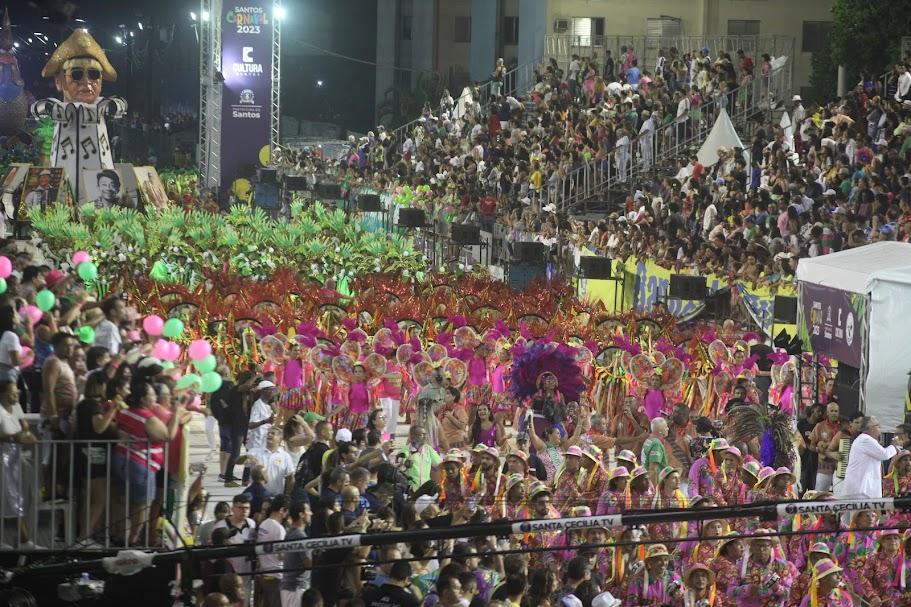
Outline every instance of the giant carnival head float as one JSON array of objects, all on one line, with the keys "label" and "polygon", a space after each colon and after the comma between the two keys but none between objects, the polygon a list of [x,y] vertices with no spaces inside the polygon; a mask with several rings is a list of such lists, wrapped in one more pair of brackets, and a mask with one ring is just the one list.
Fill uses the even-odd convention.
[{"label": "giant carnival head float", "polygon": [[102,81],[116,81],[117,73],[107,58],[103,50],[86,29],[79,28],[75,30],[54,52],[42,71],[42,77],[53,78],[57,90],[62,93],[65,102],[79,102],[89,104],[95,104],[102,94]]}]

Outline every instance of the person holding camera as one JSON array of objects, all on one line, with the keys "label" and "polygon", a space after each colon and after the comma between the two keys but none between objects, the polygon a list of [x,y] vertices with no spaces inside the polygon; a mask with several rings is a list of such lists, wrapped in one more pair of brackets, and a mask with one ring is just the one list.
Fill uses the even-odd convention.
[{"label": "person holding camera", "polygon": [[671,562],[669,552],[664,544],[653,544],[648,547],[644,561],[644,567],[633,565],[627,593],[627,598],[624,604],[631,607],[645,605],[682,605],[683,589],[679,575],[669,566]]},{"label": "person holding camera", "polygon": [[409,480],[412,491],[431,479],[431,471],[442,463],[442,458],[433,447],[427,444],[427,431],[420,425],[415,425],[410,427],[408,443],[396,454],[396,466]]},{"label": "person holding camera", "polygon": [[756,529],[743,558],[747,560],[742,568],[740,584],[729,590],[729,597],[736,601],[737,606],[750,607],[770,607],[781,604],[788,596],[791,584],[798,574],[793,564],[774,554],[772,532],[765,529]]}]

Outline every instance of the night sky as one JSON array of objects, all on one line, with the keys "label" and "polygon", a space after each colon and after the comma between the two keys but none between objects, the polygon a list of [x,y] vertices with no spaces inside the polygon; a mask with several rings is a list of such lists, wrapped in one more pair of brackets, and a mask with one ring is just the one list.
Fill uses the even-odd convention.
[{"label": "night sky", "polygon": [[[52,83],[41,78],[40,72],[55,44],[67,37],[74,27],[86,26],[103,47],[119,75],[117,83],[105,83],[104,93],[125,96],[133,109],[141,111],[149,90],[159,89],[161,111],[198,107],[198,44],[190,12],[200,11],[198,2],[167,0],[125,2],[121,0],[33,0],[26,2],[13,2],[8,5],[16,41],[20,67],[27,89],[36,98],[56,96]],[[324,55],[306,44],[370,62],[374,61],[376,44],[376,2],[372,0],[284,0],[287,18],[283,26],[282,113],[299,119],[335,122],[348,129],[363,132],[373,127],[375,72],[373,66]],[[153,31],[159,33],[152,62],[155,68],[148,70],[148,50]],[[126,38],[133,34],[128,44],[118,44],[114,36]],[[318,79],[324,83],[322,87],[315,86]],[[36,32],[48,37],[46,42]]]}]

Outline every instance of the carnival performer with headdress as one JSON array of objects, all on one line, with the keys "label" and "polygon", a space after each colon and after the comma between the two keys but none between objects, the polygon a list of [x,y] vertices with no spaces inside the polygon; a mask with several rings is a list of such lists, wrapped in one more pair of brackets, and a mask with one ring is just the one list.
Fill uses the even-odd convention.
[{"label": "carnival performer with headdress", "polygon": [[741,480],[741,476],[743,468],[743,457],[739,449],[735,447],[728,447],[723,453],[720,466],[721,478],[715,487],[713,495],[719,504],[735,506],[748,503],[749,486]]},{"label": "carnival performer with headdress", "polygon": [[603,452],[597,447],[593,445],[588,445],[582,449],[583,457],[581,461],[582,471],[582,498],[585,504],[596,504],[597,501],[607,488],[608,474],[605,466],[603,462]]},{"label": "carnival performer with headdress", "polygon": [[843,569],[831,560],[824,558],[816,563],[811,589],[801,602],[800,607],[853,607],[854,603],[848,591],[842,588],[843,581],[842,576]]},{"label": "carnival performer with headdress", "polygon": [[871,510],[862,510],[853,513],[847,530],[842,534],[841,539],[836,545],[833,551],[833,558],[840,566],[847,567],[848,563],[862,559],[874,550],[876,545],[874,534],[871,530],[878,522],[877,513]]},{"label": "carnival performer with headdress", "polygon": [[811,546],[807,556],[807,566],[801,571],[792,584],[790,591],[790,595],[786,604],[787,607],[798,607],[806,595],[814,588],[813,585],[815,574],[815,567],[818,562],[823,559],[832,559],[831,553],[827,545],[823,543],[816,543]]},{"label": "carnival performer with headdress", "polygon": [[695,460],[691,466],[688,474],[689,482],[688,490],[691,495],[698,495],[707,496],[716,494],[716,486],[720,484],[720,466],[723,455],[730,447],[726,439],[718,438],[711,441],[704,457]]},{"label": "carnival performer with headdress", "polygon": [[451,511],[465,503],[469,493],[466,480],[467,472],[465,468],[463,456],[461,450],[455,448],[447,451],[441,464],[440,481],[441,490],[439,498],[441,507]]},{"label": "carnival performer with headdress", "polygon": [[[519,511],[518,520],[553,519],[560,518],[560,514],[553,506],[551,502],[551,491],[545,484],[538,481],[534,481],[529,485],[527,505]],[[562,532],[558,531],[540,531],[536,532],[528,532],[523,535],[520,541],[523,548],[531,550],[529,568],[533,567],[542,561],[543,555],[539,548],[552,547]]]},{"label": "carnival performer with headdress", "polygon": [[905,558],[905,539],[901,530],[893,528],[877,531],[877,549],[858,564],[849,563],[848,580],[857,595],[865,597],[871,607],[882,607],[900,604],[903,595],[908,592],[911,585],[911,578],[908,574],[909,567]]},{"label": "carnival performer with headdress", "polygon": [[708,567],[701,563],[696,563],[685,573],[684,580],[685,589],[683,599],[683,607],[723,607],[725,598],[719,595],[717,590],[715,573]]},{"label": "carnival performer with headdress", "polygon": [[[697,564],[708,564],[713,560],[717,553],[721,538],[725,536],[727,523],[723,520],[707,520],[699,525],[698,538],[679,543],[678,553],[682,563],[691,567]],[[696,526],[691,522],[689,528]]]},{"label": "carnival performer with headdress", "polygon": [[647,548],[645,558],[645,567],[636,575],[629,579],[624,606],[637,607],[642,604],[665,605],[678,605],[682,603],[683,597],[683,586],[679,576],[670,566],[671,560],[665,544],[653,544]]},{"label": "carnival performer with headdress", "polygon": [[338,428],[345,428],[354,429],[366,426],[368,417],[375,401],[368,385],[368,373],[364,364],[356,363],[351,368],[350,375],[346,372],[340,372],[336,366],[336,374],[341,381],[336,390],[337,397],[341,397],[334,408],[327,417],[335,418],[335,423]]},{"label": "carnival performer with headdress", "polygon": [[[650,507],[654,510],[661,510],[688,507],[688,501],[680,487],[680,471],[674,468],[667,467],[659,472],[655,493]],[[660,538],[674,537],[679,538],[687,537],[688,522],[667,522],[665,523],[655,523],[650,526],[649,531],[651,537]]]},{"label": "carnival performer with headdress", "polygon": [[742,560],[739,585],[729,589],[729,598],[736,600],[736,605],[746,607],[777,607],[787,598],[790,587],[797,572],[793,565],[783,558],[775,555],[773,548],[772,532],[766,529],[757,529],[749,543],[747,552]]},{"label": "carnival performer with headdress", "polygon": [[581,501],[584,490],[584,482],[582,478],[584,470],[581,464],[583,456],[581,448],[574,445],[564,451],[563,465],[557,471],[553,479],[553,502],[556,509],[562,512],[568,511],[570,507]]},{"label": "carnival performer with headdress", "polygon": [[526,501],[528,488],[531,482],[526,476],[518,474],[510,474],[507,478],[505,487],[505,497],[503,501],[503,517],[512,520],[518,520],[520,512],[527,506]]},{"label": "carnival performer with headdress", "polygon": [[794,384],[796,369],[795,357],[789,355],[785,352],[778,352],[766,356],[773,361],[771,372],[772,384],[769,390],[769,402],[787,415],[795,415],[795,401]]},{"label": "carnival performer with headdress", "polygon": [[736,604],[728,598],[731,590],[741,585],[741,563],[744,553],[744,544],[742,539],[735,531],[718,540],[716,555],[709,561],[709,568],[714,572],[717,590],[726,600],[726,604]]},{"label": "carnival performer with headdress", "polygon": [[575,357],[575,349],[565,344],[535,342],[530,345],[524,344],[517,344],[512,347],[513,362],[509,378],[510,393],[518,403],[530,403],[532,418],[536,433],[540,437],[546,436],[546,429],[551,426],[559,427],[562,436],[567,437],[563,423],[565,416],[565,403],[573,401],[577,402],[585,388],[580,369]]},{"label": "carnival performer with headdress", "polygon": [[892,459],[887,473],[883,479],[883,497],[897,497],[906,494],[911,493],[911,451],[903,450],[897,453]]},{"label": "carnival performer with headdress", "polygon": [[597,504],[596,515],[618,514],[630,508],[631,497],[629,487],[630,474],[628,470],[625,466],[619,466],[614,468],[609,472],[607,488],[599,499]]}]

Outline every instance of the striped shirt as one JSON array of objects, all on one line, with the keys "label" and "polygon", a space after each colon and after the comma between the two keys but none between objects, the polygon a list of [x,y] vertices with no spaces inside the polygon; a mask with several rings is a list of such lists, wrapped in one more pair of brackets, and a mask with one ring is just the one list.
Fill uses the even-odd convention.
[{"label": "striped shirt", "polygon": [[117,416],[117,427],[129,436],[130,442],[118,443],[115,447],[115,452],[127,455],[134,461],[142,465],[148,464],[149,468],[155,472],[161,469],[164,459],[163,442],[144,443],[148,439],[145,429],[146,421],[155,416],[149,408],[130,408],[119,412]]}]

